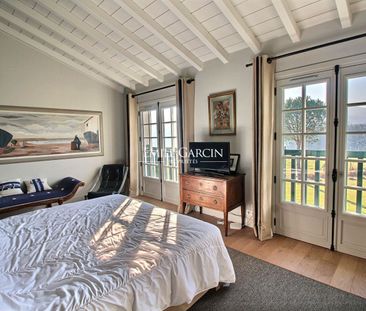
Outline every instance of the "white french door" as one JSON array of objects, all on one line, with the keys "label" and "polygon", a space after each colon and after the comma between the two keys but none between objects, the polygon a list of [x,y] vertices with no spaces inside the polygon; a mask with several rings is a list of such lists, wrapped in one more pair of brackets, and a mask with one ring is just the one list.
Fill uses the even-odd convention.
[{"label": "white french door", "polygon": [[140,132],[140,189],[142,194],[156,199],[175,204],[179,204],[178,166],[177,115],[175,97],[157,102],[140,104],[139,114]]},{"label": "white french door", "polygon": [[276,222],[275,231],[280,234],[322,246],[329,247],[331,238],[331,180],[330,175],[332,164],[332,155],[330,149],[332,142],[332,133],[331,122],[333,114],[333,101],[331,89],[333,84],[332,73],[323,73],[304,77],[294,78],[290,80],[282,80],[277,83],[277,122],[276,161],[277,166],[276,173],[276,197],[275,212]]},{"label": "white french door", "polygon": [[341,69],[340,96],[340,128],[341,132],[340,139],[341,142],[339,167],[340,175],[338,197],[337,248],[339,251],[366,258],[366,148],[366,66],[356,66]]}]

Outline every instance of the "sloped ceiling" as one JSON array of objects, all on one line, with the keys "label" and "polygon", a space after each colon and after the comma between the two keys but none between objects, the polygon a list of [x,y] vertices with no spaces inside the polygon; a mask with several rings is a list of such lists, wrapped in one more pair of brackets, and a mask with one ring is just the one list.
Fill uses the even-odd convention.
[{"label": "sloped ceiling", "polygon": [[182,0],[36,0],[0,0],[0,30],[85,73],[113,87],[124,86],[134,90],[138,84],[148,86],[154,80],[164,82],[168,74],[179,75],[182,70],[191,67],[201,71],[205,62],[217,58],[224,63],[228,62],[229,54],[249,47],[255,55],[260,52],[264,43],[272,39],[287,36],[295,43],[301,41],[301,35],[303,30],[335,19],[339,20],[339,29],[352,27],[352,16],[358,12],[366,10],[366,0]]}]

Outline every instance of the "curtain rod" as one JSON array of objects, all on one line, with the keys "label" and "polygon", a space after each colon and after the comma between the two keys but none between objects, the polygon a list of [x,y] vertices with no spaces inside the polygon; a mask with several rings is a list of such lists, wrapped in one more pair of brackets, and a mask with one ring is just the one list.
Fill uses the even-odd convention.
[{"label": "curtain rod", "polygon": [[[361,38],[366,37],[366,33],[362,33],[357,35],[337,40],[314,46],[291,52],[268,58],[266,62],[271,63],[273,60],[287,57],[317,49],[333,45],[338,44],[349,41],[354,40]],[[253,63],[250,63],[246,64],[246,67],[249,67],[253,65]]]},{"label": "curtain rod", "polygon": [[[137,94],[133,94],[132,97],[134,98],[138,96],[154,92],[165,89],[173,87],[177,86],[175,85],[177,84],[172,84],[167,86],[166,86],[151,90],[143,92]],[[195,80],[193,79],[188,79],[187,82],[189,84],[193,81]]]}]

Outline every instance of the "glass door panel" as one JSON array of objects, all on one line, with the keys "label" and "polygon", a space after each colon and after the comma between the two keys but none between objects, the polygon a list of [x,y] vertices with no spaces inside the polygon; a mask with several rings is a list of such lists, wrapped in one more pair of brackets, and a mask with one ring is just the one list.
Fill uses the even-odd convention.
[{"label": "glass door panel", "polygon": [[142,155],[143,176],[156,179],[160,179],[159,147],[158,126],[157,113],[157,109],[142,111],[142,147],[143,157]]},{"label": "glass door panel", "polygon": [[282,193],[281,201],[287,203],[296,204],[300,206],[313,207],[323,209],[325,208],[326,187],[327,180],[326,176],[327,158],[327,117],[328,111],[327,104],[327,82],[323,81],[315,83],[306,83],[295,86],[288,87],[284,87],[282,97],[281,109],[282,137],[281,163],[282,167],[281,182]]},{"label": "glass door panel", "polygon": [[176,106],[168,106],[162,108],[162,130],[163,156],[163,160],[162,164],[163,170],[163,181],[178,182],[178,146],[177,137]]},{"label": "glass door panel", "polygon": [[343,208],[346,213],[360,215],[366,215],[366,75],[361,76],[351,77],[346,78],[346,109],[345,144],[345,165],[344,169],[345,175]]}]

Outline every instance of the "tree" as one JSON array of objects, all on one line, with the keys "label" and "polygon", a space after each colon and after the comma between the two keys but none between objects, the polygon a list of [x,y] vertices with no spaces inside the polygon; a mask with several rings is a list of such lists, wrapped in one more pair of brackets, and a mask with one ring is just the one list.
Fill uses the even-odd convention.
[{"label": "tree", "polygon": [[[301,110],[304,104],[302,97],[288,98],[284,104],[284,109],[300,109],[286,112],[283,122],[284,128],[284,133],[293,134],[288,136],[296,145],[296,150],[291,150],[284,151],[286,155],[295,156],[300,156],[302,148],[302,137],[301,133],[321,133],[326,131],[326,119],[327,113],[326,109],[313,109],[305,111]],[[323,108],[325,103],[318,99],[314,100],[309,96],[305,96],[305,108]],[[307,135],[307,142],[316,143],[319,139],[319,135]],[[300,161],[296,161],[296,170],[297,178],[301,180],[301,167]]]},{"label": "tree", "polygon": [[[326,131],[326,109],[315,109],[311,110],[306,110],[304,117],[303,111],[299,110],[292,111],[285,114],[284,121],[284,132],[294,135],[289,135],[290,138],[295,142],[296,146],[296,150],[301,150],[302,146],[302,137],[298,134],[303,132],[310,133],[320,133]],[[284,105],[284,109],[301,109],[303,105],[302,97],[296,97],[287,99]],[[324,107],[324,103],[320,99],[313,100],[310,96],[306,96],[305,101],[307,108],[320,108]],[[309,142],[314,142],[318,141],[318,136],[312,135],[307,136]],[[304,129],[303,127],[303,123],[305,120]]]}]

